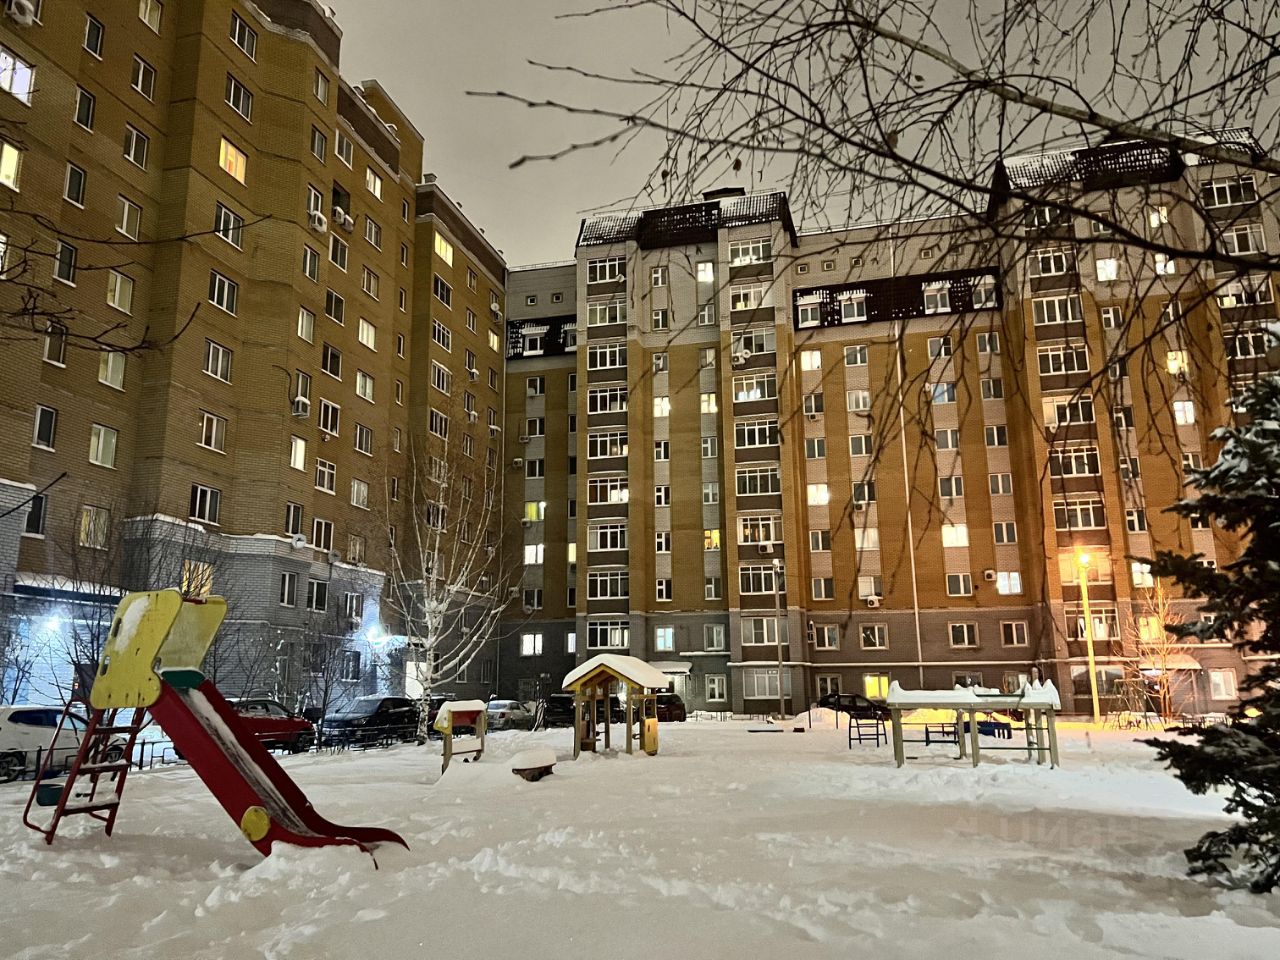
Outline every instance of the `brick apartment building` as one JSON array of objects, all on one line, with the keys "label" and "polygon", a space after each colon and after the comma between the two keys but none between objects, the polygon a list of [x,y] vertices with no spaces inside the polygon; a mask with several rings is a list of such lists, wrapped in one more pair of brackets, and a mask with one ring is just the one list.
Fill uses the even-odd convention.
[{"label": "brick apartment building", "polygon": [[[968,683],[1011,687],[1034,675],[1054,679],[1072,708],[1087,712],[1090,702],[1078,560],[1085,554],[1103,705],[1118,706],[1135,667],[1153,667],[1149,639],[1162,635],[1143,558],[1160,549],[1200,552],[1208,564],[1231,557],[1223,531],[1162,512],[1185,492],[1183,470],[1212,456],[1209,432],[1230,417],[1230,392],[1265,366],[1261,321],[1276,316],[1269,276],[1219,264],[1177,265],[1108,241],[1101,228],[996,198],[988,222],[923,220],[811,233],[796,231],[784,194],[708,193],[702,202],[588,219],[581,226],[574,261],[512,270],[508,340],[508,537],[525,556],[522,617],[512,617],[503,643],[502,678],[507,695],[536,696],[573,664],[601,651],[626,651],[659,664],[693,708],[758,713],[777,706],[779,675],[793,709],[835,690],[883,696],[891,679],[913,688]],[[1235,251],[1261,259],[1278,234],[1274,208],[1259,201],[1253,178],[1132,148],[1120,160],[1109,147],[1113,176],[1098,178],[1098,153],[1084,150],[1008,161],[1000,173],[1006,187],[1072,190],[1125,213],[1139,229],[1189,244],[1231,232]],[[1247,667],[1226,641],[1160,652],[1181,710],[1225,709]],[[1174,599],[1163,612],[1196,618],[1195,604]],[[1017,223],[1017,238],[995,237],[992,222]]]},{"label": "brick apartment building", "polygon": [[[175,584],[227,594],[232,603],[215,667],[230,693],[273,692],[299,700],[331,700],[397,681],[379,674],[395,626],[384,614],[390,540],[413,516],[401,491],[414,432],[427,429],[429,371],[438,366],[469,387],[467,402],[495,424],[503,407],[501,326],[505,275],[503,259],[430,176],[422,176],[423,137],[375,80],[353,86],[338,73],[342,33],[325,7],[311,0],[141,2],[7,4],[0,36],[7,80],[0,97],[0,237],[4,330],[0,414],[0,641],[11,663],[57,645],[92,646],[120,587]],[[39,668],[20,693],[49,698],[66,678],[58,666]],[[464,422],[480,458],[498,459],[500,432]],[[147,340],[155,349],[118,350]]]}]

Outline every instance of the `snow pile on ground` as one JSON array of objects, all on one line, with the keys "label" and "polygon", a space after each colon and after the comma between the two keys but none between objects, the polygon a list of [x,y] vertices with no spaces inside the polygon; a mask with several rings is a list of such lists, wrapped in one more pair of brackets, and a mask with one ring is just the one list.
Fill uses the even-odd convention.
[{"label": "snow pile on ground", "polygon": [[[18,960],[74,957],[220,960],[456,956],[653,958],[840,957],[910,958],[1113,957],[1248,960],[1278,955],[1280,898],[1219,890],[1185,878],[1181,850],[1222,817],[1218,798],[1192,796],[1126,734],[1062,730],[1063,769],[1027,764],[1021,753],[986,754],[979,769],[954,759],[954,747],[908,744],[909,765],[896,769],[888,746],[847,745],[844,726],[815,714],[813,728],[764,736],[748,733],[756,724],[728,721],[662,725],[660,755],[571,757],[571,731],[491,733],[483,760],[439,773],[439,744],[284,759],[321,814],[337,822],[390,827],[404,834],[412,850],[381,848],[377,864],[351,847],[310,850],[281,847],[267,860],[258,856],[193,774],[183,767],[133,775],[112,839],[82,818],[69,819],[51,849],[19,822],[29,784],[0,785],[0,912],[4,956]],[[538,746],[557,751],[555,774],[535,784],[511,774],[512,756]]]}]

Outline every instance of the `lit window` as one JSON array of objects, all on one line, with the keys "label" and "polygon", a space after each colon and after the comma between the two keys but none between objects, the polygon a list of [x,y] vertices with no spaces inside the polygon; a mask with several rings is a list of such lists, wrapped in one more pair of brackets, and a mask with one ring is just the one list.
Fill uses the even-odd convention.
[{"label": "lit window", "polygon": [[219,159],[219,166],[227,173],[243,185],[246,176],[247,158],[246,154],[225,138],[220,140]]}]

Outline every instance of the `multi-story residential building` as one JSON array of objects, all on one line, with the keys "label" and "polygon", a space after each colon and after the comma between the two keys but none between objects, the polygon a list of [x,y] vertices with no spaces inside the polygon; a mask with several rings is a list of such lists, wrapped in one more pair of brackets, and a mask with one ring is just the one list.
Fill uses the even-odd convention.
[{"label": "multi-story residential building", "polygon": [[[659,663],[694,708],[758,713],[777,706],[779,677],[792,709],[836,690],[883,697],[892,679],[911,687],[972,683],[1011,687],[1032,676],[1052,677],[1076,708],[1087,710],[1089,696],[1078,560],[1087,553],[1100,686],[1114,704],[1144,656],[1135,637],[1158,633],[1143,558],[1160,549],[1201,552],[1208,562],[1231,555],[1223,534],[1158,512],[1184,494],[1181,466],[1203,462],[1212,425],[1229,415],[1220,370],[1251,374],[1259,363],[1252,325],[1273,311],[1269,281],[1260,273],[1218,291],[1213,270],[1115,269],[1127,251],[1098,248],[1089,224],[1052,224],[1050,256],[1037,211],[995,205],[1036,228],[1010,244],[981,222],[919,221],[809,233],[795,231],[784,195],[719,191],[694,204],[588,219],[580,231],[575,262],[512,272],[507,430],[520,432],[526,454],[508,464],[510,532],[526,555],[524,620],[507,625],[522,694],[596,652],[620,649]],[[1180,700],[1188,709],[1222,709],[1246,666],[1224,642],[1165,655],[1161,663],[1185,677]],[[1253,210],[1262,236],[1276,233],[1274,219],[1227,174],[1204,165],[1162,179],[1156,169],[1117,204],[1145,223],[1152,181],[1164,195],[1198,198],[1214,191]],[[1160,360],[1152,369],[1118,369],[1120,335],[1131,346],[1155,343]],[[1062,168],[1062,157],[1009,162],[1006,175],[1025,189],[1031,172]],[[1166,196],[1180,230],[1204,230]],[[1175,328],[1160,321],[1178,309],[1192,321]],[[1173,600],[1171,609],[1195,617],[1195,602]]]},{"label": "multi-story residential building", "polygon": [[[7,6],[3,42],[7,83],[0,95],[0,249],[3,253],[4,371],[0,395],[0,582],[8,660],[57,641],[89,659],[120,588],[152,583],[227,594],[232,607],[213,661],[220,680],[246,692],[277,691],[322,702],[383,683],[373,660],[396,628],[382,610],[393,532],[411,517],[397,488],[407,475],[409,439],[428,427],[418,408],[433,362],[464,382],[463,350],[432,349],[427,301],[442,276],[459,292],[453,316],[444,319],[481,373],[479,409],[495,424],[501,405],[501,355],[488,304],[502,302],[502,260],[421,168],[423,138],[375,81],[352,86],[338,72],[341,32],[327,9],[312,0],[197,0],[180,4],[141,0],[138,4],[44,3],[28,25]],[[453,264],[427,266],[443,236],[455,237],[460,253]]]}]

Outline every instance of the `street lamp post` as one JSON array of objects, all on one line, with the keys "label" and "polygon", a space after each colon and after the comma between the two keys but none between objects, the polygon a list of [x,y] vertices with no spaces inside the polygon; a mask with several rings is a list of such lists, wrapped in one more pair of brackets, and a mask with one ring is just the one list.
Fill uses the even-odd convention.
[{"label": "street lamp post", "polygon": [[775,608],[775,638],[777,643],[778,659],[778,690],[779,720],[782,721],[786,717],[785,709],[783,679],[784,675],[784,656],[781,628],[780,579],[782,575],[782,561],[776,558],[772,561]]},{"label": "street lamp post", "polygon": [[1088,579],[1088,571],[1090,560],[1089,553],[1080,550],[1077,554],[1078,579],[1085,627],[1087,656],[1093,721],[1097,725],[1100,721],[1100,711],[1094,648],[1095,632],[1090,609]]}]

